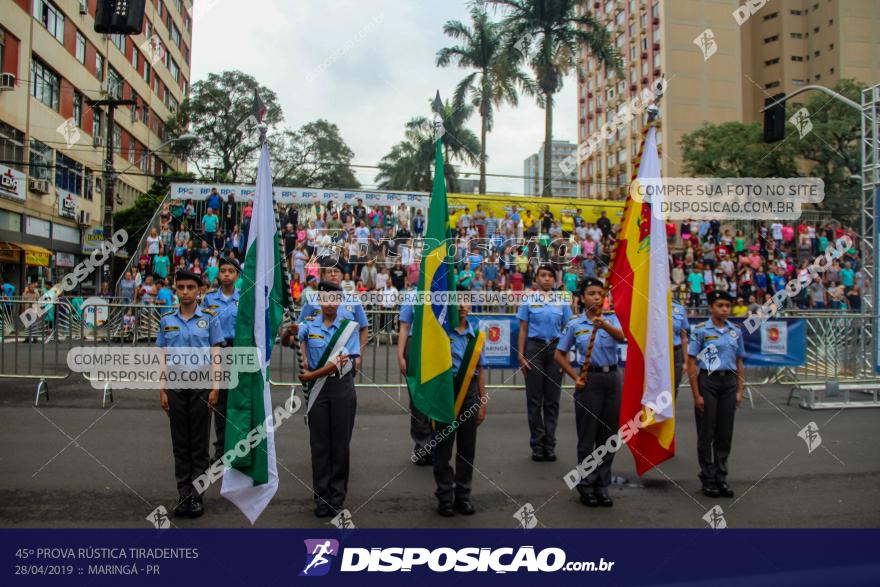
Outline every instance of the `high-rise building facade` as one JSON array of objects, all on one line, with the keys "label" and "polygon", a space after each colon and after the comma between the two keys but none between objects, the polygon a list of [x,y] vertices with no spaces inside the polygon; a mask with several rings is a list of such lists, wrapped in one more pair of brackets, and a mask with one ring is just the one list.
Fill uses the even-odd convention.
[{"label": "high-rise building facade", "polygon": [[[578,144],[594,144],[597,148],[579,150],[577,174],[580,196],[613,199],[624,198],[647,113],[639,110],[630,122],[599,141],[594,138],[621,110],[633,106],[633,99],[662,86],[665,92],[659,101],[661,128],[659,132],[664,176],[683,176],[680,139],[707,123],[761,121],[760,111],[767,97],[812,83],[832,87],[840,78],[852,78],[870,84],[880,82],[880,2],[873,0],[770,0],[763,5],[735,0],[606,0],[589,2],[589,9],[610,30],[613,43],[624,59],[623,79],[599,66],[584,47],[580,56],[584,77],[578,81]],[[793,99],[794,104],[806,102],[808,94]]]},{"label": "high-rise building facade", "polygon": [[[569,141],[553,140],[551,146],[551,185],[552,195],[556,197],[577,197],[577,184],[576,179],[571,173],[567,172],[563,162],[567,162],[570,158],[576,154],[577,146]],[[524,195],[530,195],[539,196],[543,194],[545,182],[543,178],[545,149],[543,142],[537,154],[531,155],[524,160]]]},{"label": "high-rise building facade", "polygon": [[114,167],[119,174],[115,186],[117,208],[131,204],[136,197],[149,189],[154,175],[185,169],[185,162],[169,154],[165,126],[187,94],[190,81],[192,0],[147,0],[144,28],[139,36],[103,35],[93,31],[97,0],[0,0],[0,177],[0,261],[5,278],[15,284],[35,279],[57,281],[77,264],[102,236],[100,230],[103,219],[103,163],[106,155],[107,115],[103,108],[93,108],[90,101],[113,98],[138,100],[138,107],[118,106],[113,129]]}]

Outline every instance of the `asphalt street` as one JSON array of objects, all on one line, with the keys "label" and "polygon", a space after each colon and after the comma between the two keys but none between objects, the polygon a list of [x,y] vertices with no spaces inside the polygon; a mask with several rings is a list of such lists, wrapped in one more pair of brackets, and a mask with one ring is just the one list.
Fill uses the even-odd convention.
[{"label": "asphalt street", "polygon": [[[677,455],[640,478],[635,475],[632,458],[626,447],[615,456],[614,473],[622,479],[612,487],[613,509],[586,509],[563,482],[563,475],[575,465],[575,435],[573,399],[564,396],[558,432],[558,462],[537,464],[529,459],[528,433],[522,389],[491,389],[487,421],[479,428],[473,502],[478,511],[473,517],[440,518],[434,511],[432,469],[411,464],[406,391],[363,387],[358,394],[358,412],[353,439],[348,508],[357,527],[519,527],[515,512],[530,503],[540,527],[668,527],[697,528],[707,526],[702,517],[716,503],[722,507],[728,527],[877,527],[880,523],[880,410],[808,411],[786,403],[787,387],[761,387],[754,397],[754,409],[744,403],[737,416],[729,479],[736,497],[710,500],[699,493],[692,401],[686,388],[678,399]],[[116,390],[112,405],[101,409],[101,395],[78,376],[50,383],[50,395],[34,408],[34,380],[0,378],[0,468],[0,524],[4,527],[151,527],[147,517],[160,504],[171,510],[175,495],[168,419],[159,407],[158,392]],[[258,527],[318,527],[328,522],[312,515],[308,435],[301,414],[294,415],[276,432],[280,486],[274,499],[257,523]],[[208,489],[205,517],[171,521],[178,527],[241,527],[250,524],[238,510],[219,495],[219,484]],[[817,424],[821,442],[811,453],[798,432],[811,421]],[[283,404],[289,393],[289,386],[273,390],[273,404]]]}]

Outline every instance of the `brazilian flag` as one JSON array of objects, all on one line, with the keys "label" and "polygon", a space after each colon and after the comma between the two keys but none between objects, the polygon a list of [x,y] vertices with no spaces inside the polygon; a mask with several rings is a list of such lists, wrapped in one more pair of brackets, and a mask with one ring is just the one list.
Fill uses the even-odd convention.
[{"label": "brazilian flag", "polygon": [[[448,331],[458,324],[457,305],[435,300],[430,304],[426,303],[414,305],[413,328],[407,372],[407,380],[414,405],[431,420],[450,424],[455,419],[451,346]],[[427,227],[419,280],[419,292],[430,292],[434,294],[453,294],[455,289],[454,274],[454,242],[448,241],[449,215],[441,142],[438,138],[436,145],[434,179],[427,220]]]}]

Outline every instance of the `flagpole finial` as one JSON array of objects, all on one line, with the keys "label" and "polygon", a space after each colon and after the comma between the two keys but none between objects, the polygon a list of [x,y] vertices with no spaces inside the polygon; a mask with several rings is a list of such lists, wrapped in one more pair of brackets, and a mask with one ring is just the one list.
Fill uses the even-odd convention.
[{"label": "flagpole finial", "polygon": [[261,145],[267,141],[267,135],[268,127],[265,123],[260,123],[257,128],[258,128],[260,139],[259,141]]},{"label": "flagpole finial", "polygon": [[660,115],[660,110],[658,106],[652,104],[652,105],[647,108],[648,118],[648,122],[651,123],[655,121]]},{"label": "flagpole finial", "polygon": [[438,114],[442,114],[443,110],[443,102],[440,96],[439,90],[437,90],[435,97],[432,103],[432,110]]}]

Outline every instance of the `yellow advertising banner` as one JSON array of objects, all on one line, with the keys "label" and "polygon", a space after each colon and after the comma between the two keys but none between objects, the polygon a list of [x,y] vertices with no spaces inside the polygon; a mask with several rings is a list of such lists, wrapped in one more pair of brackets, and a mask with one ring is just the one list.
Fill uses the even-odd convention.
[{"label": "yellow advertising banner", "polygon": [[448,201],[450,209],[450,224],[454,227],[466,208],[473,214],[476,210],[477,204],[481,204],[482,210],[488,214],[491,209],[496,217],[502,219],[515,208],[524,220],[528,217],[527,212],[531,213],[531,218],[540,219],[544,210],[548,208],[563,229],[568,230],[578,210],[585,222],[594,223],[600,218],[602,210],[606,212],[606,216],[615,224],[620,223],[623,213],[624,201],[614,201],[578,198],[546,197],[537,196],[531,197],[522,196],[457,194],[448,194]]}]

